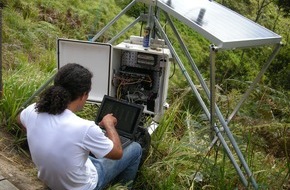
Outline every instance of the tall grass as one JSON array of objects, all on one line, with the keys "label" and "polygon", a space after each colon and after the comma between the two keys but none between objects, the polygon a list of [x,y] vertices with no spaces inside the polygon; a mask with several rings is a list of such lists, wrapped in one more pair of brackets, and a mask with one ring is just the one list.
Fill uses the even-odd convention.
[{"label": "tall grass", "polygon": [[4,79],[3,90],[4,91],[2,99],[0,101],[0,112],[2,120],[1,123],[1,127],[3,127],[10,132],[16,134],[16,137],[19,137],[20,133],[19,127],[16,123],[16,117],[20,110],[23,103],[30,98],[41,85],[49,78],[52,73],[40,71],[39,66],[27,63],[23,63],[15,66],[17,68],[5,70],[3,74]]},{"label": "tall grass", "polygon": [[[202,116],[197,113],[193,113],[191,108],[186,110],[182,109],[186,101],[182,98],[188,96],[191,92],[185,91],[185,94],[181,94],[179,101],[174,101],[170,108],[166,112],[157,129],[152,136],[152,145],[149,156],[142,167],[138,181],[137,189],[239,189],[245,189],[239,178],[223,147],[217,142],[210,150],[210,142],[211,142],[209,125],[208,121],[203,120]],[[238,121],[233,121],[232,129],[239,146],[259,186],[259,189],[277,189],[286,188],[289,178],[289,162],[287,158],[283,156],[280,158],[273,155],[275,151],[282,153],[289,150],[288,135],[290,127],[289,124],[280,124],[274,121],[267,124],[258,124],[264,120],[247,117],[248,121],[244,122],[239,115]],[[250,180],[248,178],[249,185],[248,189],[252,188]],[[223,135],[227,143],[230,144],[224,133]],[[239,164],[237,155],[233,155]],[[256,101],[254,98],[249,101]],[[232,93],[236,94],[236,90]],[[252,123],[256,123],[254,127]],[[232,147],[230,147],[234,154]]]}]

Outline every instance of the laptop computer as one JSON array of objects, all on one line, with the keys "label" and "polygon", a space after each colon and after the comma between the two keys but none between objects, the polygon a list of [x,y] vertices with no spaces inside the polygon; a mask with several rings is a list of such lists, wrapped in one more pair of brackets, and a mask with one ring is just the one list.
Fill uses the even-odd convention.
[{"label": "laptop computer", "polygon": [[119,134],[122,145],[123,149],[124,148],[129,145],[132,141],[134,141],[135,134],[137,130],[138,124],[139,124],[144,107],[141,105],[127,102],[127,101],[120,100],[107,95],[104,95],[104,96],[95,121],[97,125],[102,119],[105,115],[112,113],[114,117],[116,117],[117,121],[116,130]]}]

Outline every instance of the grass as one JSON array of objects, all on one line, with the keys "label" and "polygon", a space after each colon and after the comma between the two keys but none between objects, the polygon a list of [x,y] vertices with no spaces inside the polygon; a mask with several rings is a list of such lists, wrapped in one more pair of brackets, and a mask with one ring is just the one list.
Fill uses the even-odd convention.
[{"label": "grass", "polygon": [[[15,117],[17,116],[18,112],[21,108],[22,104],[31,97],[38,88],[44,83],[46,79],[48,79],[51,74],[52,73],[40,71],[38,67],[32,64],[24,63],[26,64],[22,64],[16,65],[14,69],[5,70],[3,74],[4,78],[3,91],[4,91],[3,96],[0,102],[1,114],[1,118],[6,118],[1,123],[1,127],[5,128],[9,131],[18,134],[19,132],[19,128],[15,122]],[[22,77],[26,75],[28,77]],[[29,80],[29,82],[26,81]]]},{"label": "grass", "polygon": [[[143,189],[236,189],[234,188],[242,189],[243,187],[237,174],[232,164],[229,160],[223,147],[218,142],[212,149],[208,149],[210,145],[210,140],[209,129],[206,128],[207,121],[202,120],[194,114],[187,110],[180,109],[184,103],[182,98],[178,101],[174,102],[170,109],[166,112],[157,130],[152,137],[152,146],[150,154],[141,170],[141,176],[139,184]],[[238,122],[234,121],[233,133],[258,184],[260,189],[280,189],[283,185],[287,188],[288,172],[288,162],[283,155],[280,159],[268,151],[279,151],[280,153],[286,151],[290,147],[284,143],[289,141],[286,138],[290,125],[288,124],[281,124],[274,121],[266,124],[261,124],[249,125],[241,120]],[[269,146],[276,140],[268,138],[272,135],[276,136],[277,145]],[[264,121],[251,118],[249,122],[266,122]],[[264,132],[268,132],[268,136],[262,136]],[[196,175],[200,177],[198,181]],[[236,155],[233,156],[238,160]],[[280,137],[276,135],[280,133]],[[251,188],[251,183],[248,187]]]}]

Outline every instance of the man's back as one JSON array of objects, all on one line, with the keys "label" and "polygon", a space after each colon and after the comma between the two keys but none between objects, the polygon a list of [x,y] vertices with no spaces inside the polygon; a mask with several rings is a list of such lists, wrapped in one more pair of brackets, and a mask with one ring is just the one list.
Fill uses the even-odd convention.
[{"label": "man's back", "polygon": [[[88,158],[89,151],[93,151],[98,156],[102,157],[107,154],[110,149],[110,144],[99,145],[95,141],[107,142],[102,137],[100,129],[94,125],[94,122],[82,119],[69,110],[66,109],[62,114],[57,115],[53,115],[45,113],[37,113],[34,109],[34,105],[30,105],[24,112],[27,129],[27,137],[29,146],[33,161],[36,165],[38,169],[38,177],[52,188],[55,189],[88,189],[92,188],[96,185],[98,178],[96,169]],[[90,141],[90,136],[96,136],[91,143]]]}]

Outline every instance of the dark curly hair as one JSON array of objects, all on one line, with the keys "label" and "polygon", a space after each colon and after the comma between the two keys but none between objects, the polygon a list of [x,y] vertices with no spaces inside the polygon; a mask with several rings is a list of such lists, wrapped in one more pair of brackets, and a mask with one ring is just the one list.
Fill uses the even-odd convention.
[{"label": "dark curly hair", "polygon": [[54,85],[45,90],[40,96],[39,100],[36,104],[36,110],[40,113],[44,112],[55,115],[60,114],[66,109],[69,103],[75,100],[80,97],[85,93],[89,93],[91,86],[92,73],[87,69],[80,65],[75,63],[69,63],[59,69],[54,79]]}]

